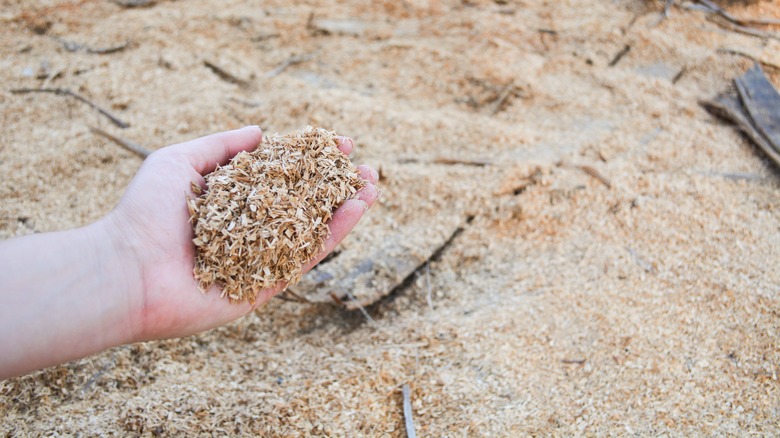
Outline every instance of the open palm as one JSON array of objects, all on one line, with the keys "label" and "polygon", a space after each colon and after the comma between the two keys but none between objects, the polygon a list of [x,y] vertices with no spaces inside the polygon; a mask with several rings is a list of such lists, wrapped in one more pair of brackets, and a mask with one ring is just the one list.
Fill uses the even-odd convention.
[{"label": "open palm", "polygon": [[[160,149],[148,157],[131,183],[119,204],[106,220],[115,221],[119,242],[130,247],[136,263],[128,263],[128,269],[138,269],[137,273],[126,276],[138,279],[138,284],[131,285],[131,304],[137,313],[136,341],[184,336],[212,328],[242,316],[266,302],[282,289],[283,285],[260,291],[254,305],[246,303],[231,303],[225,298],[221,298],[216,284],[205,294],[199,293],[197,283],[193,276],[194,257],[193,233],[186,204],[186,196],[194,196],[190,189],[192,181],[205,187],[204,175],[214,170],[218,164],[224,164],[238,152],[255,148],[262,139],[262,131],[256,127],[247,127],[242,129],[220,133]],[[347,235],[377,198],[376,172],[366,166],[359,166],[361,176],[368,182],[355,199],[346,201],[335,213],[329,224],[331,234],[323,251],[308,264],[306,270],[310,269],[330,252]],[[351,152],[353,144],[349,138],[342,138],[338,148],[347,155]]]}]

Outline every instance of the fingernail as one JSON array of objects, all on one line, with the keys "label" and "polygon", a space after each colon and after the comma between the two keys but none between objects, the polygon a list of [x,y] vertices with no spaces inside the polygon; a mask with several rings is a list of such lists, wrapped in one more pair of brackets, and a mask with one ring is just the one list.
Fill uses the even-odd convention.
[{"label": "fingernail", "polygon": [[337,136],[339,143],[340,143],[346,146],[348,145],[350,149],[354,147],[354,143],[352,139],[350,137],[342,136]]},{"label": "fingernail", "polygon": [[368,209],[369,207],[367,203],[361,200],[358,200],[358,201],[361,205],[363,213],[365,213]]},{"label": "fingernail", "polygon": [[374,169],[369,167],[373,182],[377,182],[379,178],[378,172]]}]

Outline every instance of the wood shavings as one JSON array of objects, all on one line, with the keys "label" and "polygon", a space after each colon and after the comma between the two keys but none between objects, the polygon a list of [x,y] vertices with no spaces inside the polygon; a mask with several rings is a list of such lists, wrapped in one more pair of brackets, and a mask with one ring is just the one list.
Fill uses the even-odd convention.
[{"label": "wood shavings", "polygon": [[[188,203],[195,234],[196,258],[195,277],[204,293],[214,283],[222,286],[222,295],[233,301],[253,301],[260,290],[277,286],[281,281],[293,285],[300,280],[303,266],[322,250],[329,233],[327,223],[338,206],[355,195],[365,185],[356,168],[338,148],[336,134],[323,129],[309,127],[283,136],[276,134],[257,147],[256,151],[239,153],[225,166],[206,176],[207,191]],[[194,187],[196,195],[201,190]]]}]

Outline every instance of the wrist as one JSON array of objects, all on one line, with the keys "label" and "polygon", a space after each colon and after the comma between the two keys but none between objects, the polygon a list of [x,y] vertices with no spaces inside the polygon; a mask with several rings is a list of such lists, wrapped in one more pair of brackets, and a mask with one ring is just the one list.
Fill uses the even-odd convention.
[{"label": "wrist", "polygon": [[114,311],[106,325],[106,348],[118,345],[140,341],[143,326],[142,311],[144,304],[144,295],[142,270],[137,243],[126,231],[116,213],[112,212],[100,220],[83,228],[95,257],[96,275],[100,277],[101,286],[98,292],[114,303]]}]

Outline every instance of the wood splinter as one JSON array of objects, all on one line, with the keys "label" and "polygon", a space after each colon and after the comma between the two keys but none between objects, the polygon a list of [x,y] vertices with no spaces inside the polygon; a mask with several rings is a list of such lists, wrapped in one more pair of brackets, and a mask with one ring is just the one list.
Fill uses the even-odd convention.
[{"label": "wood splinter", "polygon": [[408,384],[404,384],[402,388],[403,400],[403,411],[404,415],[406,432],[408,438],[416,438],[415,428],[412,413],[411,399],[410,394],[410,388]]},{"label": "wood splinter", "polygon": [[62,96],[71,97],[86,104],[106,117],[117,126],[123,129],[128,128],[130,125],[112,114],[107,110],[79,94],[68,89],[62,88],[19,88],[10,90],[12,94],[46,93],[56,94]]}]

